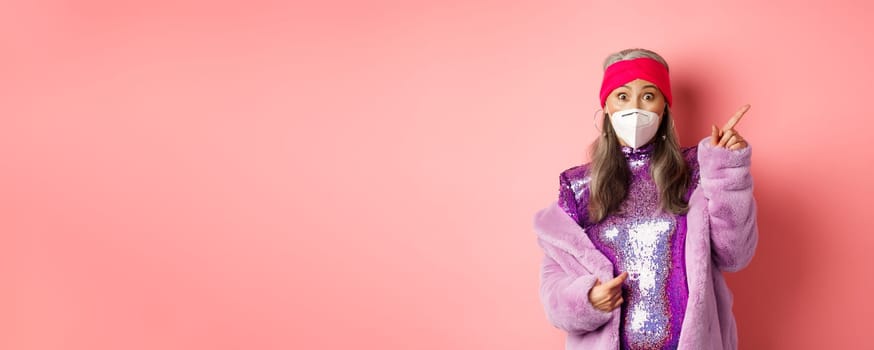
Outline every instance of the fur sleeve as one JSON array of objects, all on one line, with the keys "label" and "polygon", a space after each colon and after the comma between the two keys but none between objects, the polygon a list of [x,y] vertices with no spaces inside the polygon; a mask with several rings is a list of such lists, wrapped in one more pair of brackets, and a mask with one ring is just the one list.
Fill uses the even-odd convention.
[{"label": "fur sleeve", "polygon": [[699,168],[701,180],[700,186],[706,199],[710,225],[711,247],[716,266],[722,270],[730,272],[741,270],[749,264],[754,254],[758,238],[756,215],[756,204],[753,194],[753,181],[750,173],[751,157],[751,144],[742,149],[734,150],[711,146],[710,141],[711,137],[707,137],[699,142],[698,149]]},{"label": "fur sleeve", "polygon": [[537,244],[542,248],[543,254],[540,266],[540,279],[539,296],[547,317],[552,325],[571,334],[585,334],[601,328],[619,312],[615,309],[611,312],[606,312],[596,309],[589,300],[588,294],[597,279],[604,281],[612,277],[612,266],[609,260],[594,247],[587,237],[585,231],[567,215],[557,202],[553,202],[548,207],[538,211],[534,218],[534,228],[537,235]]},{"label": "fur sleeve", "polygon": [[540,299],[548,320],[554,327],[573,334],[584,334],[596,330],[608,322],[612,316],[612,312],[607,312],[596,309],[589,300],[588,293],[597,280],[597,275],[589,273],[583,273],[579,275],[571,273],[561,266],[560,262],[569,263],[573,258],[568,253],[555,248],[539,240],[538,242],[545,251],[542,259],[540,273]]}]

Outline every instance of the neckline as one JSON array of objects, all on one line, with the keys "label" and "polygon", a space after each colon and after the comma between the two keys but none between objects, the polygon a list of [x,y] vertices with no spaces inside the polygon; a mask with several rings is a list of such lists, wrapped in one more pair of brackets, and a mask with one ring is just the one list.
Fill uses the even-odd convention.
[{"label": "neckline", "polygon": [[649,157],[653,152],[655,147],[655,143],[656,142],[652,141],[636,149],[630,146],[620,145],[622,153],[624,154],[627,159],[637,159]]}]

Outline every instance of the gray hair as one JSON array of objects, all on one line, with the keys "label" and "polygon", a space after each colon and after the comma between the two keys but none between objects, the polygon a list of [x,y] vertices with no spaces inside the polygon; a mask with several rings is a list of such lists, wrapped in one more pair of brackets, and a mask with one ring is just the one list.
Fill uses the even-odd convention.
[{"label": "gray hair", "polygon": [[633,48],[629,49],[626,49],[609,55],[605,60],[603,64],[603,69],[605,70],[614,63],[621,61],[642,58],[651,58],[661,63],[668,71],[669,69],[666,60],[658,54],[650,50],[639,48]]}]

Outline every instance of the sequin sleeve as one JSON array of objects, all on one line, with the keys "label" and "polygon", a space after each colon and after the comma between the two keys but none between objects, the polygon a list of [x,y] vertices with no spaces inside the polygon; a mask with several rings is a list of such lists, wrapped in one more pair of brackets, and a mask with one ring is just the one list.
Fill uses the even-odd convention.
[{"label": "sequin sleeve", "polygon": [[753,196],[753,181],[750,173],[751,157],[751,146],[736,150],[731,150],[721,147],[710,146],[710,136],[700,142],[698,146],[699,157],[700,185],[706,200],[710,223],[711,248],[714,254],[713,258],[717,267],[724,271],[735,272],[747,266],[753,257],[758,239],[756,212],[756,202]]},{"label": "sequin sleeve", "polygon": [[567,170],[559,174],[559,185],[558,204],[566,213],[578,223],[580,223],[579,216],[578,205],[575,193],[568,178]]}]

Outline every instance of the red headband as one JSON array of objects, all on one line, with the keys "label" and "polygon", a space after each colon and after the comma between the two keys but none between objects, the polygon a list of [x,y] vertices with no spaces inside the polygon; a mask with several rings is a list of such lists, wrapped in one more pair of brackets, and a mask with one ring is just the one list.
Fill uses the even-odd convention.
[{"label": "red headband", "polygon": [[639,58],[635,59],[619,61],[609,66],[605,71],[600,92],[600,103],[604,108],[608,95],[615,89],[629,82],[639,78],[654,83],[664,96],[668,105],[671,106],[672,99],[669,75],[667,68],[659,62],[650,58]]}]

